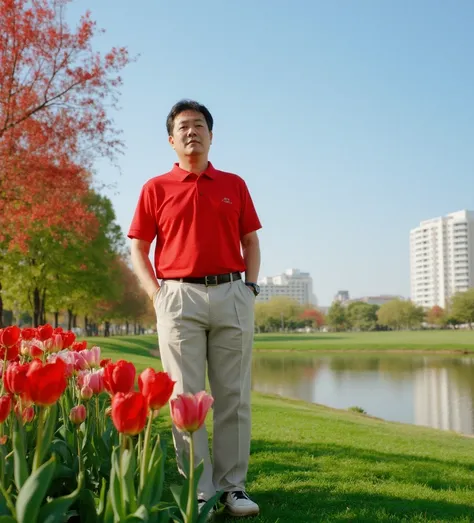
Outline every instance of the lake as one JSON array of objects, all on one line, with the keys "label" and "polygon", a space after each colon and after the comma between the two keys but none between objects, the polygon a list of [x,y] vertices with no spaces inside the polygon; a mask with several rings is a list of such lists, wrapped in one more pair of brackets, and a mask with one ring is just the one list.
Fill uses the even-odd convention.
[{"label": "lake", "polygon": [[426,426],[474,435],[474,356],[401,354],[349,353],[312,354],[302,353],[266,353],[254,354],[252,384],[254,391],[276,394],[341,409],[360,406],[367,414],[387,420]]}]

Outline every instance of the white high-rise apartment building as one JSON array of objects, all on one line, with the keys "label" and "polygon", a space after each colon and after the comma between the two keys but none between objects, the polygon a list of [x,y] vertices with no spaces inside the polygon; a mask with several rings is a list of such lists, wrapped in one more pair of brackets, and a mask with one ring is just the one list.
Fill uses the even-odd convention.
[{"label": "white high-rise apartment building", "polygon": [[465,291],[474,286],[474,211],[463,210],[441,217],[421,222],[420,226],[410,232],[410,261],[411,283],[411,298],[413,302],[424,307],[430,307],[437,305],[445,308],[449,303],[450,298],[457,292]]},{"label": "white high-rise apartment building", "polygon": [[261,292],[257,298],[258,301],[269,301],[272,297],[279,296],[283,296],[291,298],[303,305],[310,304],[315,304],[315,299],[313,295],[313,281],[309,273],[300,271],[299,269],[288,269],[285,273],[275,276],[262,278],[259,282]]}]

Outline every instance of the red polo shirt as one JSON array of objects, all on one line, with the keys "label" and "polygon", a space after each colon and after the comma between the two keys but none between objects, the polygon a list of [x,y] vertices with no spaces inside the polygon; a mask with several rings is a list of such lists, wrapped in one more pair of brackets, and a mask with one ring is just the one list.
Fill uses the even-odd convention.
[{"label": "red polo shirt", "polygon": [[176,163],[170,172],[151,179],[143,186],[129,232],[127,237],[144,240],[151,243],[156,237],[155,262],[156,278],[200,277],[237,271],[244,272],[246,268],[241,251],[241,239],[246,234],[260,229],[261,225],[245,182],[237,175],[216,170],[210,162],[208,168],[199,176],[183,170]]}]

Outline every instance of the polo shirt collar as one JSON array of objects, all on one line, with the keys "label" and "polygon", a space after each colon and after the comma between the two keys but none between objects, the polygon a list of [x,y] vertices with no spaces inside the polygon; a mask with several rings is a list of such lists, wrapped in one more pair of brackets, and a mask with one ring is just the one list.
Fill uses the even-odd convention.
[{"label": "polo shirt collar", "polygon": [[[181,181],[183,181],[193,174],[181,168],[177,162],[173,166],[171,174]],[[214,179],[216,175],[216,170],[210,162],[208,162],[208,166],[202,174],[211,179]]]}]

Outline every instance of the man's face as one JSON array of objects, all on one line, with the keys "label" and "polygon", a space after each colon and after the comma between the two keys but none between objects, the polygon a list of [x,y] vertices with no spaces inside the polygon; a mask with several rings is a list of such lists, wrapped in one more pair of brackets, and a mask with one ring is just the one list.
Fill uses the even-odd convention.
[{"label": "man's face", "polygon": [[211,145],[212,137],[212,132],[209,131],[205,118],[201,113],[194,111],[184,111],[175,118],[173,133],[169,138],[169,142],[175,150],[179,158],[180,157],[207,154]]}]

